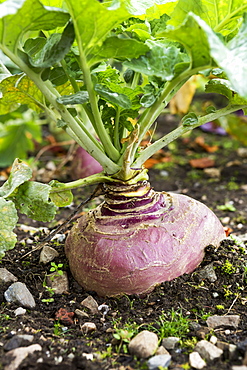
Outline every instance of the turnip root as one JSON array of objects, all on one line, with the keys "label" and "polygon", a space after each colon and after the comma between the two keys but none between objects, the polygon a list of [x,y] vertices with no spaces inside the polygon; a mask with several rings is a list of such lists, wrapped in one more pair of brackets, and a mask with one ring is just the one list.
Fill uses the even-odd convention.
[{"label": "turnip root", "polygon": [[101,172],[103,169],[101,165],[84,149],[82,147],[78,147],[75,154],[71,167],[71,176],[73,180],[76,180],[82,178]]},{"label": "turnip root", "polygon": [[155,192],[146,181],[130,186],[105,185],[106,190],[105,201],[95,209],[90,211],[79,219],[78,223],[74,225],[67,239],[65,249],[72,273],[79,284],[87,290],[92,290],[101,296],[112,296],[124,294],[134,294],[143,295],[153,290],[156,285],[165,281],[169,281],[183,274],[192,272],[202,261],[205,247],[212,244],[217,247],[226,234],[220,222],[212,211],[203,204],[185,195],[160,192]]}]

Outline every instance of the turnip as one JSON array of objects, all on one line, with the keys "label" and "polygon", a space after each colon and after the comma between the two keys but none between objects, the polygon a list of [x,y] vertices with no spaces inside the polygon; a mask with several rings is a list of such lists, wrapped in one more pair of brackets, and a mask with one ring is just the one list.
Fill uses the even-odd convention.
[{"label": "turnip", "polygon": [[[203,259],[205,247],[210,244],[217,247],[225,235],[222,225],[212,211],[203,204],[184,195],[155,191],[149,183],[148,173],[143,164],[156,152],[190,130],[241,109],[246,110],[247,103],[246,67],[244,61],[247,56],[247,18],[244,14],[245,7],[232,2],[226,6],[224,2],[192,1],[179,0],[139,1],[125,0],[112,2],[91,0],[65,0],[65,9],[55,8],[58,3],[54,0],[49,1],[50,7],[43,6],[38,0],[26,0],[12,6],[12,0],[7,0],[0,5],[0,48],[25,73],[4,78],[1,84],[0,114],[13,110],[20,104],[26,104],[38,112],[43,111],[63,129],[89,154],[102,166],[102,172],[64,184],[54,181],[47,185],[29,181],[32,175],[30,168],[19,160],[15,160],[9,180],[0,188],[1,224],[8,224],[8,234],[0,232],[0,255],[15,245],[15,236],[12,230],[17,218],[16,208],[37,220],[48,221],[54,218],[57,207],[69,205],[73,198],[72,189],[91,184],[100,184],[106,199],[101,205],[82,216],[72,228],[66,241],[65,250],[73,276],[85,289],[94,291],[103,296],[113,296],[121,294],[145,294],[151,291],[156,285],[193,271]],[[210,112],[202,117],[190,112],[182,118],[180,125],[172,131],[144,148],[141,144],[146,134],[181,86],[191,77],[200,73],[209,76],[205,91],[223,94],[228,98],[228,105],[220,109],[210,107]]]},{"label": "turnip", "polygon": [[89,176],[101,172],[103,169],[101,165],[84,149],[80,147],[76,149],[71,166],[71,178],[75,180]]}]

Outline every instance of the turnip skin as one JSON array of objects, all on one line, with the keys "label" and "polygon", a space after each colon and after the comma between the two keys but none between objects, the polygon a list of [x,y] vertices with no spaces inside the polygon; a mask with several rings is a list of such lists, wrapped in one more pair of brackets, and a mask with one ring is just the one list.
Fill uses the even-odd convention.
[{"label": "turnip skin", "polygon": [[[133,294],[142,295],[152,291],[155,286],[165,281],[169,281],[183,274],[192,272],[202,261],[205,247],[211,244],[217,246],[225,237],[225,232],[220,222],[213,212],[203,204],[185,195],[168,193],[161,193],[155,192],[151,189],[147,189],[146,195],[127,199],[118,192],[116,196],[110,191],[106,197],[106,201],[95,209],[82,216],[72,229],[66,241],[65,250],[72,274],[79,284],[87,290],[94,291],[101,296],[113,296],[125,294]],[[150,202],[146,205],[148,198]]]},{"label": "turnip skin", "polygon": [[74,156],[73,162],[72,162],[70,174],[72,179],[75,180],[89,176],[101,172],[103,169],[101,165],[84,149],[82,147],[78,147]]}]

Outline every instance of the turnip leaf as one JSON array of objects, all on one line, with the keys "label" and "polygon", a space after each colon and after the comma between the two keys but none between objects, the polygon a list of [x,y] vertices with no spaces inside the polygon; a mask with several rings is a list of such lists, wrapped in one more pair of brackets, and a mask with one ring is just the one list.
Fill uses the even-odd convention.
[{"label": "turnip leaf", "polygon": [[22,161],[18,159],[16,159],[13,164],[8,180],[0,187],[0,197],[4,197],[5,198],[9,196],[11,196],[18,187],[25,182],[29,180],[32,176],[32,171],[30,167]]},{"label": "turnip leaf", "polygon": [[31,79],[27,76],[23,74],[17,74],[4,79],[0,84],[0,92],[2,93],[2,97],[0,99],[0,115],[2,115],[17,109],[20,104],[25,104],[35,111],[39,112],[43,109],[41,108],[43,101],[43,95]]},{"label": "turnip leaf", "polygon": [[32,49],[33,56],[29,57],[30,62],[34,67],[47,68],[52,66],[56,63],[60,62],[65,56],[69,51],[73,43],[75,35],[73,25],[72,23],[68,23],[64,30],[62,34],[56,33],[52,34],[47,40],[47,41],[41,50],[36,54],[34,54],[34,50]]},{"label": "turnip leaf", "polygon": [[19,186],[16,193],[10,198],[15,204],[22,214],[23,213],[35,220],[44,222],[51,221],[54,217],[56,213],[57,207],[53,202],[49,200],[49,195],[51,187],[49,185],[40,183],[33,181],[27,181]]},{"label": "turnip leaf", "polygon": [[14,203],[3,198],[0,198],[0,258],[2,258],[7,250],[13,249],[16,243],[17,239],[16,235],[13,231],[13,230],[17,223],[18,219],[17,211],[16,211]]},{"label": "turnip leaf", "polygon": [[228,80],[217,78],[218,79],[213,79],[211,80],[206,84],[205,91],[209,93],[217,93],[226,96],[231,104],[234,105],[246,105],[247,103],[247,99],[243,98],[236,93]]},{"label": "turnip leaf", "polygon": [[147,44],[150,48],[150,52],[147,53],[139,58],[124,62],[125,66],[134,70],[134,71],[142,73],[148,76],[153,76],[160,77],[164,81],[168,81],[172,80],[175,74],[175,66],[178,64],[186,61],[186,55],[180,52],[180,50],[175,46],[167,44],[167,41],[159,40],[155,41],[151,40],[147,40]]},{"label": "turnip leaf", "polygon": [[73,195],[71,191],[69,190],[63,190],[64,184],[57,182],[59,181],[53,180],[50,184],[54,190],[55,189],[61,188],[61,191],[60,191],[56,193],[55,191],[51,193],[50,194],[49,196],[52,201],[56,206],[61,207],[67,206],[71,204],[73,200]]},{"label": "turnip leaf", "polygon": [[123,39],[116,36],[111,36],[104,41],[102,45],[99,49],[98,56],[105,58],[113,58],[118,59],[125,60],[129,58],[136,58],[150,50],[149,49],[148,46],[134,39],[128,38]]},{"label": "turnip leaf", "polygon": [[125,95],[126,94],[118,93],[110,89],[106,86],[101,84],[96,84],[95,87],[96,92],[101,96],[111,103],[115,105],[117,105],[125,109],[129,109],[131,106],[131,102],[129,98]]},{"label": "turnip leaf", "polygon": [[57,100],[60,104],[69,105],[83,104],[87,102],[88,102],[89,98],[88,93],[87,91],[80,91],[76,93],[69,95],[64,95],[57,99]]},{"label": "turnip leaf", "polygon": [[9,50],[14,51],[18,45],[18,42],[24,32],[31,30],[50,30],[63,25],[69,20],[69,14],[59,9],[45,8],[38,0],[22,0],[17,2],[12,0],[7,0],[0,5],[1,22],[0,20],[0,44],[4,44]]}]

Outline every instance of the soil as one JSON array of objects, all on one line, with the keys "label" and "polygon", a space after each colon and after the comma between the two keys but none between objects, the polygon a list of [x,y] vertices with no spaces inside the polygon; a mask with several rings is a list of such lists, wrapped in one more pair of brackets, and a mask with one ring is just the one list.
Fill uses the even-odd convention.
[{"label": "soil", "polygon": [[[164,336],[178,336],[181,340],[171,352],[172,359],[169,369],[190,369],[189,355],[193,350],[195,343],[203,338],[209,340],[213,334],[222,342],[237,345],[235,356],[229,357],[225,351],[222,357],[212,362],[208,361],[205,369],[230,370],[232,366],[243,364],[247,335],[247,319],[246,304],[247,300],[246,273],[247,262],[244,245],[239,239],[247,233],[247,158],[240,155],[241,143],[228,135],[222,136],[196,129],[190,134],[178,140],[163,151],[154,156],[150,176],[151,183],[155,190],[175,191],[188,195],[204,203],[213,210],[221,220],[225,228],[233,237],[227,238],[217,250],[208,246],[203,262],[193,274],[182,276],[170,282],[164,282],[146,297],[126,296],[115,298],[100,298],[93,292],[86,292],[78,285],[71,275],[63,249],[63,242],[53,241],[48,244],[59,252],[59,256],[54,260],[57,265],[62,264],[61,269],[67,272],[69,280],[69,291],[61,295],[55,294],[51,296],[42,284],[51,266],[39,263],[40,250],[27,254],[44,235],[39,230],[35,235],[24,231],[18,226],[22,224],[38,228],[44,224],[31,221],[22,215],[16,231],[18,235],[18,243],[14,249],[8,252],[2,260],[0,267],[5,267],[17,277],[19,281],[25,283],[36,301],[36,307],[22,316],[15,316],[14,311],[18,306],[12,303],[7,303],[3,295],[8,286],[0,286],[1,307],[0,312],[0,369],[7,365],[4,346],[10,338],[16,334],[32,334],[34,338],[33,342],[41,345],[42,351],[28,356],[18,368],[23,370],[60,369],[72,370],[77,369],[102,370],[115,369],[123,370],[140,369],[148,369],[146,360],[131,356],[127,349],[130,337],[145,329],[156,332],[161,342]],[[219,328],[214,331],[207,328],[206,318],[213,315],[240,315],[240,323],[238,328]],[[56,221],[44,225],[51,230],[68,217],[83,198],[92,192],[93,188],[87,188],[81,193],[76,193],[74,205],[61,210],[57,216]],[[82,307],[81,303],[90,294],[98,303],[107,305],[109,310],[106,315],[92,313]],[[84,318],[74,315],[72,322],[55,319],[60,307],[74,313],[76,309],[87,311],[89,317]],[[218,279],[212,283],[200,273],[204,267],[212,262]],[[211,160],[207,165],[211,170],[195,167],[191,159],[203,159]],[[42,158],[44,162],[60,160],[56,152],[47,151]],[[82,326],[86,321],[96,324],[96,330],[88,333],[83,332]],[[162,124],[162,132],[175,124],[168,116]],[[70,161],[61,177],[68,177]],[[95,199],[94,204],[101,200]],[[69,230],[64,230],[65,236]]]}]

